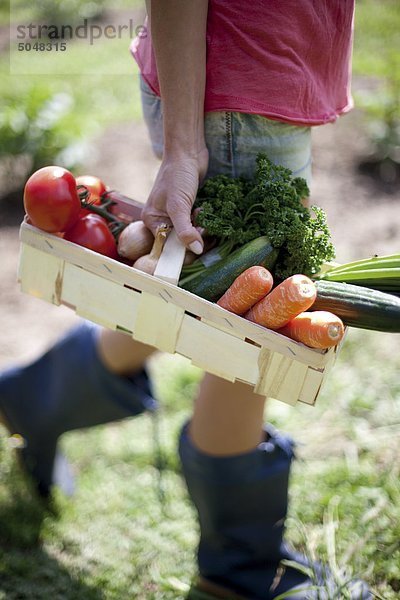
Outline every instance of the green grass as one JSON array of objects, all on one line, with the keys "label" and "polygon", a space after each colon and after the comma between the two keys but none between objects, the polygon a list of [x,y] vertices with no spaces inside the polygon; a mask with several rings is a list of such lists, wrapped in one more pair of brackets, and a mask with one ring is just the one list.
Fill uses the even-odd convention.
[{"label": "green grass", "polygon": [[[28,4],[23,0],[0,0],[0,26],[8,26],[10,22],[19,24],[24,23],[40,21],[44,18],[38,2],[34,3]],[[106,10],[134,9],[142,9],[145,4],[144,0],[116,0],[111,4],[104,1],[102,1]],[[53,4],[63,4],[63,0],[52,0]],[[76,4],[90,4],[90,0],[80,2],[76,0]]]},{"label": "green grass", "polygon": [[[138,71],[135,63],[129,52],[129,40],[125,37],[120,40],[114,41],[100,40],[95,47],[95,52],[86,53],[84,64],[81,69],[79,64],[82,59],[82,44],[78,42],[68,42],[66,52],[62,54],[62,61],[54,57],[54,53],[44,52],[31,53],[28,60],[33,73],[38,70],[38,75],[18,74],[18,69],[22,69],[21,58],[16,50],[12,50],[13,64],[17,74],[9,74],[9,57],[4,55],[0,58],[0,69],[4,83],[0,100],[5,99],[11,94],[15,97],[23,97],[30,89],[43,87],[54,92],[66,92],[72,96],[74,103],[74,110],[69,125],[77,130],[92,133],[112,123],[140,117],[140,109],[138,85]],[[96,62],[98,65],[96,74]]]},{"label": "green grass", "polygon": [[[0,95],[0,110],[12,104],[24,119],[33,103],[28,98],[37,97],[49,98],[57,94],[63,94],[69,101],[69,108],[53,127],[52,143],[56,149],[59,144],[76,146],[78,154],[98,135],[107,127],[117,123],[139,119],[141,115],[138,80],[138,69],[129,51],[130,38],[125,30],[122,38],[117,40],[100,39],[92,46],[85,42],[75,41],[67,41],[67,50],[63,52],[46,52],[42,51],[18,52],[15,42],[11,47],[10,54],[5,52],[0,55],[0,73],[3,80]],[[135,1],[132,14],[133,24],[140,24],[143,19],[143,12],[137,8],[142,5]],[[16,153],[25,152],[30,141],[26,141],[11,152]],[[7,154],[10,150],[10,144],[0,144],[0,154]],[[16,124],[19,118],[17,114]]]},{"label": "green grass", "polygon": [[[73,110],[68,116],[68,121],[63,125],[73,129],[78,134],[93,135],[111,124],[139,118],[141,113],[138,84],[138,71],[135,63],[129,53],[129,41],[123,39],[115,43],[109,44],[103,40],[96,48],[96,59],[91,54],[85,65],[86,72],[79,74],[77,64],[82,52],[79,42],[71,44],[64,56],[63,68],[67,73],[72,72],[68,76],[58,75],[59,65],[51,54],[38,53],[36,56],[32,55],[32,69],[48,73],[44,75],[5,75],[5,79],[9,86],[4,92],[4,96],[11,88],[13,95],[22,97],[35,88],[44,88],[54,93],[66,93],[71,96],[73,103]],[[95,74],[95,63],[99,58],[103,62],[99,73]],[[6,71],[6,66],[3,60],[0,65]],[[14,67],[18,68],[18,61]]]},{"label": "green grass", "polygon": [[399,135],[398,124],[400,109],[400,6],[396,0],[385,0],[379,3],[372,0],[365,0],[356,3],[354,48],[353,59],[353,72],[356,77],[356,84],[354,88],[355,105],[363,109],[366,117],[366,128],[371,141],[371,150],[396,160],[396,149],[399,143]]},{"label": "green grass", "polygon": [[354,73],[358,75],[380,77],[391,77],[396,76],[395,68],[399,66],[400,54],[400,8],[397,0],[386,0],[379,2],[372,0],[363,0],[356,3],[353,66]]},{"label": "green grass", "polygon": [[[0,598],[10,600],[21,598],[109,599],[132,598],[140,600],[183,599],[196,569],[197,524],[180,476],[176,448],[180,427],[187,417],[202,373],[183,359],[162,354],[151,363],[157,394],[163,406],[159,428],[165,466],[160,480],[154,443],[154,422],[147,416],[65,435],[62,444],[76,472],[78,490],[72,500],[56,493],[51,512],[35,501],[21,475],[11,451],[3,440],[0,471]],[[400,434],[400,357],[395,352],[397,336],[352,330],[314,408],[300,405],[293,408],[275,401],[270,403],[267,416],[276,426],[291,433],[300,443],[293,471],[288,537],[297,547],[326,560],[343,578],[350,574],[364,576],[384,600],[396,600],[400,589],[400,458],[398,453]]]},{"label": "green grass", "polygon": [[0,0],[0,26],[4,27],[8,27],[11,22],[28,22],[35,16],[35,8],[33,4],[28,5],[22,0]]}]

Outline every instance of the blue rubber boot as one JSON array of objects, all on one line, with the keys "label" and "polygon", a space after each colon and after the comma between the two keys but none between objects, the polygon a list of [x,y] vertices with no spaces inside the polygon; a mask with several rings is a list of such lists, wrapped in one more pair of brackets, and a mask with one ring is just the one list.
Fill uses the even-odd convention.
[{"label": "blue rubber boot", "polygon": [[[241,455],[225,457],[215,457],[202,453],[192,445],[186,425],[182,431],[179,448],[183,472],[190,496],[198,512],[201,536],[198,549],[199,583],[193,586],[188,596],[189,600],[211,600],[219,598],[254,600],[271,600],[290,592],[289,600],[326,600],[348,598],[355,600],[372,600],[372,596],[363,582],[357,581],[350,582],[347,587],[348,596],[341,592],[328,570],[318,564],[311,565],[303,555],[294,552],[283,542],[284,526],[287,510],[289,471],[294,454],[292,440],[267,425],[265,432],[265,441],[254,451]],[[285,560],[297,562],[297,566],[284,564]]]},{"label": "blue rubber boot", "polygon": [[40,494],[45,497],[49,495],[52,484],[57,483],[68,493],[72,493],[71,480],[65,460],[57,450],[57,440],[64,432],[106,423],[139,414],[146,410],[154,411],[157,405],[152,395],[149,379],[144,369],[128,377],[113,374],[104,367],[97,354],[98,327],[88,322],[73,329],[38,359],[27,366],[12,368],[0,374],[0,416],[10,433],[20,435],[23,441],[19,451],[22,464],[31,476]]}]

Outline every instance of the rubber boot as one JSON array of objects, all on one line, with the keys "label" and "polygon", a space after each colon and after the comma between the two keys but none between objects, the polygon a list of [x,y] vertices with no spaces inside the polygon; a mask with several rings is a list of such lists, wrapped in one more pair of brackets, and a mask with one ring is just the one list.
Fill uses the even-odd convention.
[{"label": "rubber boot", "polygon": [[144,369],[128,377],[114,374],[104,367],[97,353],[98,327],[86,321],[73,329],[38,359],[27,366],[12,368],[0,374],[0,417],[11,433],[20,435],[23,440],[20,455],[23,465],[31,476],[41,496],[48,496],[53,483],[58,483],[67,494],[71,492],[71,481],[66,462],[57,450],[58,437],[68,431],[93,426],[155,410],[157,405],[153,397],[148,376]]},{"label": "rubber boot", "polygon": [[[193,587],[188,597],[192,600],[206,600],[216,598],[237,598],[249,600],[271,600],[289,592],[291,600],[322,600],[343,597],[328,570],[319,565],[309,563],[304,556],[290,550],[283,541],[284,527],[287,510],[289,473],[294,454],[292,440],[267,425],[265,432],[265,440],[254,451],[241,455],[225,457],[216,457],[202,453],[190,441],[187,424],[181,432],[179,448],[183,472],[191,499],[197,509],[200,527],[200,541],[198,549],[199,584]],[[353,600],[373,600],[364,582],[353,581],[348,589]],[[296,562],[299,568],[282,564],[283,559]],[[304,566],[313,572],[311,579],[304,572]]]}]

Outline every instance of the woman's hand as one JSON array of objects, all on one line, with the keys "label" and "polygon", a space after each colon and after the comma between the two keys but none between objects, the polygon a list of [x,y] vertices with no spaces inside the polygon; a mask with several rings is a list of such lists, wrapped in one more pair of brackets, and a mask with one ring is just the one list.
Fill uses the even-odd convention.
[{"label": "woman's hand", "polygon": [[199,185],[206,174],[208,163],[208,152],[205,146],[197,153],[186,154],[182,153],[164,156],[154,184],[146,204],[142,212],[142,219],[148,228],[155,234],[158,226],[164,223],[172,225],[183,244],[195,253],[200,254],[203,249],[203,241],[199,232],[193,225],[191,219],[191,212],[196,196]]},{"label": "woman's hand", "polygon": [[147,2],[150,26],[163,107],[164,150],[162,162],[152,190],[142,214],[142,218],[153,234],[161,223],[172,224],[178,236],[185,246],[198,254],[202,252],[203,242],[200,234],[191,222],[191,212],[199,184],[206,174],[208,163],[208,153],[204,139],[204,107],[206,72],[206,36],[208,5],[208,0],[198,0],[191,2],[184,0],[152,0]]}]

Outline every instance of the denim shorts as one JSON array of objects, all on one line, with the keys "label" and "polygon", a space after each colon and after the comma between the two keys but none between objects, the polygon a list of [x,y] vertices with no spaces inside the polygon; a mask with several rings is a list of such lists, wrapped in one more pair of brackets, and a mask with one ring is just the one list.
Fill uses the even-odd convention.
[{"label": "denim shorts", "polygon": [[[226,174],[233,177],[240,176],[252,178],[255,169],[257,153],[264,152],[272,162],[287,167],[293,172],[293,176],[303,177],[311,185],[311,128],[306,126],[299,126],[268,119],[262,116],[237,112],[222,111],[206,113],[205,118],[205,138],[207,147],[209,151],[209,164],[207,178],[219,174]],[[162,101],[140,76],[140,82],[143,116],[148,129],[153,150],[158,157],[162,157],[163,145]]]}]

